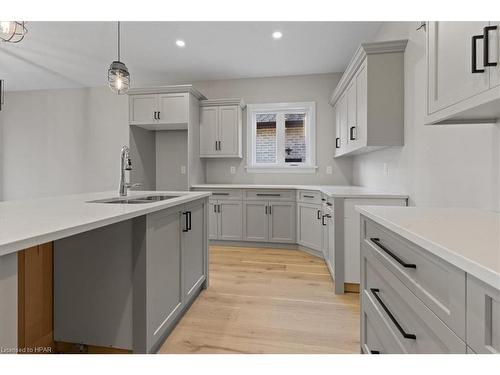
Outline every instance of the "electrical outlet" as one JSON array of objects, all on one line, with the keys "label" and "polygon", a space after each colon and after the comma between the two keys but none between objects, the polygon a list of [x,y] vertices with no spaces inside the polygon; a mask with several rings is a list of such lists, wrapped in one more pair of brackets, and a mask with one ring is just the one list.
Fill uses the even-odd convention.
[{"label": "electrical outlet", "polygon": [[181,168],[181,174],[184,175],[186,174],[186,166],[182,165]]},{"label": "electrical outlet", "polygon": [[332,166],[327,166],[326,169],[326,174],[330,174],[331,176],[332,172]]},{"label": "electrical outlet", "polygon": [[236,168],[235,166],[231,166],[230,169],[230,174],[234,174],[232,175],[236,174]]},{"label": "electrical outlet", "polygon": [[388,164],[387,163],[383,163],[383,174],[386,176],[390,175],[389,174]]}]

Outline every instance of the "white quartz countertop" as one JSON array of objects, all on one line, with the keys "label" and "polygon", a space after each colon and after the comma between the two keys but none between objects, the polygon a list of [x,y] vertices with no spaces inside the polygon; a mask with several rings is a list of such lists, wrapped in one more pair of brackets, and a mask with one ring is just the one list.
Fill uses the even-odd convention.
[{"label": "white quartz countertop", "polygon": [[395,192],[366,188],[358,186],[326,185],[271,185],[249,184],[199,184],[190,186],[195,189],[275,189],[311,190],[319,191],[330,197],[362,197],[393,198],[401,198],[406,199],[409,195],[399,192]]},{"label": "white quartz countertop", "polygon": [[453,208],[396,207],[383,206],[355,206],[358,212],[412,242],[488,284],[500,289],[500,213],[473,209]]},{"label": "white quartz countertop", "polygon": [[210,193],[200,192],[146,191],[137,191],[129,192],[129,197],[138,197],[146,195],[179,195],[179,197],[156,202],[139,204],[121,204],[89,203],[89,201],[103,199],[118,198],[117,191],[71,195],[56,197],[25,200],[0,202],[0,256],[33,246],[52,241],[153,212],[185,203],[197,199],[209,196]]}]

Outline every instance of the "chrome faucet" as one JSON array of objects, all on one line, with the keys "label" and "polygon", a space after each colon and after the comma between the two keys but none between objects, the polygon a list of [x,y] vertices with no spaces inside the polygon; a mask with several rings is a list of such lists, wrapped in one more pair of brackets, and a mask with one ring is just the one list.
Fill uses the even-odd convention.
[{"label": "chrome faucet", "polygon": [[121,152],[120,174],[119,189],[119,196],[126,196],[129,188],[134,187],[138,187],[142,184],[133,184],[126,182],[125,171],[129,171],[132,170],[132,166],[130,156],[130,152],[129,147],[126,145],[122,147]]}]

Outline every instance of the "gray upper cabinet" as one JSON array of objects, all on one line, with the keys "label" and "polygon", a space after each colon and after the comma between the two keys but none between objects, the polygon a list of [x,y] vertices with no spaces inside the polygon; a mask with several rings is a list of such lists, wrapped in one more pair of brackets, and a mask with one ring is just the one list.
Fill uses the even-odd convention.
[{"label": "gray upper cabinet", "polygon": [[190,298],[192,294],[196,291],[200,283],[204,281],[205,273],[205,256],[204,251],[206,244],[204,223],[205,219],[204,205],[200,202],[191,206],[187,206],[182,213],[184,222],[183,232],[182,257],[183,288],[185,298]]},{"label": "gray upper cabinet", "polygon": [[146,94],[142,95],[134,95],[129,97],[129,121],[130,125],[148,125],[156,122],[157,100],[157,95],[153,94]]},{"label": "gray upper cabinet", "polygon": [[204,100],[200,102],[200,157],[210,158],[211,157],[231,157],[242,158],[242,112],[245,107],[244,101],[238,99],[220,99],[216,100]]},{"label": "gray upper cabinet", "polygon": [[467,277],[467,343],[475,353],[489,353],[500,354],[500,291],[489,286],[469,275]]},{"label": "gray upper cabinet", "polygon": [[303,203],[299,202],[297,205],[297,242],[302,245],[314,250],[322,251],[322,235],[323,231],[322,220],[322,213],[321,206],[316,204]]},{"label": "gray upper cabinet", "polygon": [[495,122],[500,116],[499,63],[499,22],[480,21],[474,22],[443,22],[428,22],[427,33],[427,73],[428,79],[426,124]]},{"label": "gray upper cabinet", "polygon": [[384,147],[403,145],[404,123],[404,56],[407,40],[392,41],[361,44],[339,82],[330,99],[330,103],[334,108],[334,114],[336,134],[334,156],[336,157],[367,152]]}]

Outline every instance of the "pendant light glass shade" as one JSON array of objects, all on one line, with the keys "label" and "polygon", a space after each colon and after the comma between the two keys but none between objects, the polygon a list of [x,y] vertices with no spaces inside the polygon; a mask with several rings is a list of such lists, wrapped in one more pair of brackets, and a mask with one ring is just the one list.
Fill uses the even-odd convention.
[{"label": "pendant light glass shade", "polygon": [[24,21],[0,21],[0,39],[2,42],[17,43],[21,41],[24,37],[27,32]]},{"label": "pendant light glass shade", "polygon": [[128,91],[130,84],[130,75],[128,69],[124,63],[120,61],[120,22],[118,22],[118,59],[112,62],[108,70],[108,84],[111,90],[115,93],[119,95],[126,93]]}]

